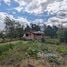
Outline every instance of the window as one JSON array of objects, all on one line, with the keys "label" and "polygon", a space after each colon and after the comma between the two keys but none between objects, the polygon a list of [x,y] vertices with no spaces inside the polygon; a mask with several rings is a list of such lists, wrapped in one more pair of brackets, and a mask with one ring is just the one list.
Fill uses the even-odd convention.
[{"label": "window", "polygon": [[26,34],[26,36],[29,36],[29,34]]}]

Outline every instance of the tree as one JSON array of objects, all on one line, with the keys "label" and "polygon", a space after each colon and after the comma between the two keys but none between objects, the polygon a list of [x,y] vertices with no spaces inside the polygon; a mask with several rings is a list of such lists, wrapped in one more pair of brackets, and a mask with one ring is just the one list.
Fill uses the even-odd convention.
[{"label": "tree", "polygon": [[15,21],[14,20],[9,18],[10,17],[6,17],[5,20],[4,24],[5,23],[6,36],[12,39],[13,38],[15,37],[15,28],[14,30],[15,26]]},{"label": "tree", "polygon": [[5,37],[5,34],[4,36],[3,31],[1,31],[0,34],[0,39],[1,37],[4,41]]},{"label": "tree", "polygon": [[40,26],[35,24],[31,24],[31,30],[34,31],[40,31]]},{"label": "tree", "polygon": [[67,28],[64,32],[64,42],[67,43]]},{"label": "tree", "polygon": [[28,24],[25,29],[25,32],[30,32],[31,30],[31,28]]},{"label": "tree", "polygon": [[57,37],[57,35],[58,27],[54,26],[52,27],[53,37]]},{"label": "tree", "polygon": [[60,38],[59,36],[60,39],[60,42],[64,42],[67,43],[67,29],[62,29],[64,30],[60,31],[60,36],[59,34]]},{"label": "tree", "polygon": [[16,22],[15,34],[16,32],[15,36],[16,34],[16,37],[22,39],[24,32],[23,26],[18,22],[17,24]]},{"label": "tree", "polygon": [[48,36],[53,37],[52,28],[51,26],[47,26],[45,30],[44,31],[45,35]]},{"label": "tree", "polygon": [[58,29],[56,26],[50,27],[52,26],[47,26],[44,30],[44,32],[46,36],[50,36],[52,38],[57,37],[57,33]]}]

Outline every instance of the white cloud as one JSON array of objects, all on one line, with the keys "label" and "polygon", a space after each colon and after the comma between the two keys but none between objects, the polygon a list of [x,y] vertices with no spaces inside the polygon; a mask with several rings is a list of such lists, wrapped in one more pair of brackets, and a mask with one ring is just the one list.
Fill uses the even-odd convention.
[{"label": "white cloud", "polygon": [[13,19],[21,24],[25,26],[28,25],[30,25],[30,23],[27,19],[22,17],[14,18],[14,16],[12,15],[10,15],[4,12],[0,12],[0,29],[4,29],[4,21],[6,17],[6,16],[10,18],[11,19]]},{"label": "white cloud", "polygon": [[15,9],[19,12],[21,12],[23,9],[24,8],[20,6],[20,7],[13,8]]},{"label": "white cloud", "polygon": [[48,13],[53,13],[51,14],[56,13],[59,11],[60,7],[60,2],[56,2],[55,0],[55,2],[48,5],[46,11],[47,9]]},{"label": "white cloud", "polygon": [[[47,2],[47,0],[14,0],[20,5],[15,9],[18,11],[22,11],[22,10],[26,11],[30,13],[33,13],[38,14],[43,12],[44,11],[43,8],[43,4]],[[18,8],[20,9],[17,9]]]},{"label": "white cloud", "polygon": [[7,14],[3,12],[0,12],[0,30],[3,30],[4,28],[4,20]]},{"label": "white cloud", "polygon": [[57,16],[58,18],[62,18],[62,19],[67,17],[67,11],[63,11],[65,10],[57,12]]},{"label": "white cloud", "polygon": [[67,0],[63,0],[61,3],[61,5],[60,9],[63,10],[67,10]]},{"label": "white cloud", "polygon": [[56,25],[57,26],[62,25],[63,27],[67,27],[66,24],[67,26],[67,0],[63,0],[61,1],[55,1],[52,3],[48,4],[47,9],[49,15],[49,13],[54,14],[55,12],[56,16],[55,17],[49,18],[48,23],[47,21],[46,25],[52,25],[50,26]]},{"label": "white cloud", "polygon": [[9,15],[9,14],[4,12],[0,12],[0,21],[3,23],[7,15],[10,19],[14,19],[13,15]]},{"label": "white cloud", "polygon": [[30,23],[27,19],[22,17],[18,17],[17,19],[14,19],[22,25],[27,26],[25,25],[30,25]]},{"label": "white cloud", "polygon": [[67,4],[67,1],[65,0],[15,0],[19,5],[17,8],[16,6],[16,10],[19,12],[23,11],[21,10],[26,11],[30,13],[39,14],[45,12],[43,11],[48,11],[50,13],[55,13],[59,11],[61,7],[61,9],[62,9],[67,7],[66,2]]},{"label": "white cloud", "polygon": [[[25,6],[26,4],[25,0],[15,0],[19,5],[20,6]],[[28,2],[28,1],[27,0],[27,2]]]},{"label": "white cloud", "polygon": [[50,18],[46,24],[47,25],[53,26],[54,25],[58,26],[60,23],[60,19],[56,17],[51,17],[53,18]]},{"label": "white cloud", "polygon": [[8,4],[6,5],[10,6],[11,0],[3,0],[5,4]]},{"label": "white cloud", "polygon": [[63,18],[53,17],[51,18],[50,18],[46,24],[47,25],[53,26],[53,25],[57,26],[62,25],[63,27],[67,27],[66,24],[67,26],[67,17],[62,19]]},{"label": "white cloud", "polygon": [[[45,12],[43,11],[47,11],[49,15],[50,14],[54,14],[54,13],[58,15],[55,17],[49,18],[48,23],[47,24],[51,25],[55,24],[56,25],[61,24],[62,21],[65,25],[66,23],[64,22],[67,22],[66,18],[67,20],[67,0],[14,0],[17,4],[18,2],[18,6],[12,9],[18,10],[16,11],[20,12],[25,11],[29,13],[33,13],[37,15],[43,13]],[[21,22],[19,23],[25,24],[29,24],[30,23],[27,19],[22,17],[18,17],[17,21],[18,20]],[[5,4],[6,3],[7,5],[11,5],[10,4],[12,0],[3,0]],[[42,19],[37,19],[32,22],[42,22]],[[11,7],[10,10],[12,10]],[[11,17],[13,17],[12,14]],[[25,22],[27,23],[22,23]],[[14,13],[15,13],[15,12],[14,11]]]},{"label": "white cloud", "polygon": [[47,9],[45,9],[49,12],[47,13],[52,13],[53,14],[59,12],[61,10],[66,10],[67,12],[67,0],[56,1],[56,0],[52,3],[48,4]]},{"label": "white cloud", "polygon": [[[50,14],[56,13],[60,10],[67,10],[67,0],[13,0],[19,5],[13,9],[17,10],[19,12],[25,11],[30,13],[39,14],[44,13],[42,12],[48,11],[48,13],[52,13]],[[12,0],[2,0],[8,5],[10,5]]]},{"label": "white cloud", "polygon": [[43,24],[44,20],[42,19],[35,19],[32,23],[40,25]]}]

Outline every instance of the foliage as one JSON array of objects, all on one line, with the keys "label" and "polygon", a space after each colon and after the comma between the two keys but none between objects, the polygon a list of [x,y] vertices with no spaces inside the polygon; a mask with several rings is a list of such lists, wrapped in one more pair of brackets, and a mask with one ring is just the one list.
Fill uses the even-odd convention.
[{"label": "foliage", "polygon": [[48,62],[52,62],[58,65],[63,64],[64,63],[63,58],[57,55],[52,53],[48,53],[47,55],[47,59],[50,61]]},{"label": "foliage", "polygon": [[47,38],[45,41],[45,43],[54,44],[59,45],[60,43],[61,42],[57,39],[55,39]]},{"label": "foliage", "polygon": [[52,38],[57,37],[57,33],[58,29],[56,26],[50,27],[52,26],[47,26],[44,30],[44,32],[46,36],[50,36]]},{"label": "foliage", "polygon": [[61,43],[62,42],[67,43],[67,29],[63,28],[65,29],[59,29],[57,33],[58,35],[58,37]]},{"label": "foliage", "polygon": [[1,37],[4,41],[5,37],[5,35],[1,30],[0,35],[0,39]]},{"label": "foliage", "polygon": [[40,31],[40,26],[35,24],[31,24],[31,27],[32,31]]},{"label": "foliage", "polygon": [[5,30],[6,34],[6,38],[11,38],[9,39],[17,38],[21,39],[24,33],[23,27],[19,22],[15,22],[14,19],[10,19],[9,17],[6,17],[5,20],[4,24],[5,22],[5,28],[6,32]]},{"label": "foliage", "polygon": [[0,48],[0,55],[4,52],[10,50],[8,49],[13,49],[14,45],[13,44],[10,44],[6,45],[1,45]]},{"label": "foliage", "polygon": [[63,55],[67,55],[67,49],[62,47],[58,47],[57,50],[57,51]]},{"label": "foliage", "polygon": [[[61,45],[52,45],[52,44],[47,44],[47,43],[44,43],[44,42],[42,43],[42,42],[38,42],[38,41],[21,41],[21,40],[20,41],[14,41],[15,42],[5,43],[5,44],[0,44],[0,64],[7,64],[7,65],[10,64],[10,65],[14,65],[14,67],[15,67],[16,64],[21,62],[21,60],[27,59],[32,57],[36,59],[38,59],[38,54],[40,52],[40,53],[43,52],[43,54],[48,54],[48,53],[57,53],[60,54],[61,56],[58,57],[49,56],[48,59],[46,61],[48,60],[48,61],[51,61],[57,64],[62,64],[63,61],[63,59],[61,60],[61,57],[62,56],[58,49],[57,49],[62,48]],[[64,50],[61,49],[62,52],[64,51],[66,55],[66,49],[65,49],[67,47],[65,44]],[[41,59],[40,57],[39,59]],[[60,47],[58,48],[58,47]],[[54,55],[52,54],[52,55]]]}]

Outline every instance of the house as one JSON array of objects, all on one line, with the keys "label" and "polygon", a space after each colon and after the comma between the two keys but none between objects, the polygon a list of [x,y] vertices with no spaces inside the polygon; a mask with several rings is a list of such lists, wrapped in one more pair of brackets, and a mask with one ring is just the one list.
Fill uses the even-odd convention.
[{"label": "house", "polygon": [[41,40],[43,37],[44,33],[39,31],[34,31],[36,32],[26,32],[23,37],[24,39],[29,40]]}]

